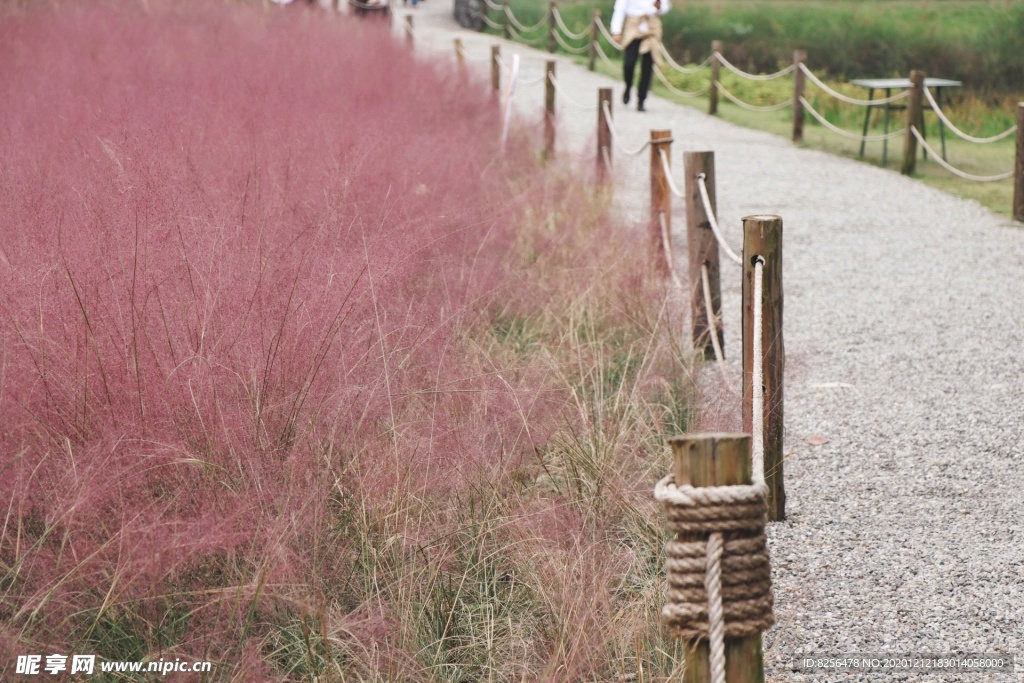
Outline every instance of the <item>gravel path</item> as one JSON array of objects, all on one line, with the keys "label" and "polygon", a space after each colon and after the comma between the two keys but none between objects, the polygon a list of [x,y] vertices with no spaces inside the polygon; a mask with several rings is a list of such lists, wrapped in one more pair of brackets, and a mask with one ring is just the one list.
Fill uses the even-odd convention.
[{"label": "gravel path", "polygon": [[[636,148],[654,128],[674,131],[673,160],[679,180],[682,150],[715,150],[719,219],[733,248],[741,247],[740,217],[754,213],[780,213],[785,223],[786,449],[787,522],[769,527],[778,624],[765,636],[767,677],[777,681],[829,680],[1024,681],[1024,255],[1024,228],[969,201],[958,199],[886,170],[790,145],[787,140],[735,126],[652,96],[645,114],[615,102],[615,124],[624,145]],[[867,674],[798,672],[792,661],[807,652],[834,656],[856,653],[1000,653],[1018,656],[1017,674]],[[417,52],[451,60],[452,38],[461,37],[471,58],[485,58],[497,42],[507,60],[516,51],[523,57],[523,79],[540,77],[548,54],[456,28],[448,0],[430,0],[415,9]],[[616,153],[616,206],[624,222],[642,226],[648,200],[647,153],[633,159]],[[558,154],[593,154],[596,113],[572,108],[559,96]],[[597,88],[622,85],[558,57],[558,80],[574,101],[593,106]],[[723,261],[723,297],[727,351],[740,348],[739,270]],[[543,85],[521,86],[514,102],[526,120],[538,121],[543,104]],[[681,231],[686,219],[678,201],[673,224]],[[821,434],[829,442],[810,446],[808,437]],[[681,232],[673,242],[686,246]],[[488,63],[470,63],[483,71]]]}]

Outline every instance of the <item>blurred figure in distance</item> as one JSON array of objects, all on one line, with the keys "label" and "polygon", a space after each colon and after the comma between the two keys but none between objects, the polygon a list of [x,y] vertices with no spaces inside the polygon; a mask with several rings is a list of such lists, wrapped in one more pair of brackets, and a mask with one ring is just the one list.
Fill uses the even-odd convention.
[{"label": "blurred figure in distance", "polygon": [[658,49],[662,39],[662,24],[659,16],[668,12],[671,6],[669,0],[616,0],[610,26],[611,32],[616,43],[624,46],[624,75],[625,89],[623,95],[623,103],[628,104],[631,98],[631,92],[637,58],[641,58],[641,71],[637,94],[638,111],[645,111],[644,103],[650,87],[654,65],[661,66],[661,56]]}]

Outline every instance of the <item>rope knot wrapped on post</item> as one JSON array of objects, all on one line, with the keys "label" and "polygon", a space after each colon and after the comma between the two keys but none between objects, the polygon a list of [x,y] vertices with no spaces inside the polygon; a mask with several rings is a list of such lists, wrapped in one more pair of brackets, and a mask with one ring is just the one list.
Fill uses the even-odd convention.
[{"label": "rope knot wrapped on post", "polygon": [[[667,602],[662,611],[664,621],[675,636],[690,640],[709,639],[717,617],[721,622],[724,637],[739,638],[761,633],[774,623],[769,560],[765,534],[767,489],[764,484],[706,487],[676,486],[671,475],[658,482],[654,497],[664,504],[669,530],[688,538],[701,537],[691,541],[674,540],[666,543]],[[715,591],[719,592],[719,608],[710,599]]]}]

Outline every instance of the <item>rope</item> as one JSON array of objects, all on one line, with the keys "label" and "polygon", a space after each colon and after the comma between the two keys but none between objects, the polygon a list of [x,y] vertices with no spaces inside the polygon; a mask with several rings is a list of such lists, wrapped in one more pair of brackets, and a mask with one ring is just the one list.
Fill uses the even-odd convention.
[{"label": "rope", "polygon": [[490,9],[495,10],[499,10],[499,11],[503,10],[504,5],[493,2],[493,0],[484,0],[486,6]]},{"label": "rope", "polygon": [[608,146],[601,146],[601,152],[604,159],[606,169],[612,170],[612,163],[610,155],[610,150]]},{"label": "rope", "polygon": [[556,6],[553,10],[554,17],[558,26],[569,38],[578,40],[586,38],[589,38],[589,31],[585,31],[580,33],[576,33],[570,30],[566,25],[557,7]]},{"label": "rope", "polygon": [[710,56],[707,58],[700,64],[695,67],[685,67],[677,63],[671,56],[663,44],[659,43],[658,47],[662,55],[665,59],[675,70],[685,74],[694,74],[699,72],[706,68],[710,65],[712,57]]},{"label": "rope", "polygon": [[724,384],[732,394],[731,380],[726,371],[724,354],[718,336],[719,318],[714,315],[709,274],[707,265],[702,263],[702,286],[704,297],[705,313],[708,324],[712,345],[716,360],[716,365],[724,381]]},{"label": "rope", "polygon": [[729,70],[739,76],[748,80],[761,81],[773,80],[791,73],[797,69],[796,64],[793,64],[775,73],[763,75],[752,74],[739,69],[732,65],[720,52],[716,51],[712,54]]},{"label": "rope", "polygon": [[635,150],[627,150],[619,145],[617,132],[614,126],[614,122],[607,101],[602,103],[605,116],[612,139],[613,143],[617,146],[622,153],[631,156],[636,156],[643,152],[650,144],[650,140],[645,141],[640,147]]},{"label": "rope", "polygon": [[764,259],[758,255],[754,264],[753,302],[752,388],[752,480],[764,486],[764,403],[763,380],[763,344],[762,333],[763,273]]},{"label": "rope", "polygon": [[662,164],[663,172],[672,193],[678,198],[685,199],[685,194],[678,189],[672,177],[668,156],[664,150],[659,148],[659,154]]},{"label": "rope", "polygon": [[777,111],[792,106],[792,100],[788,100],[784,102],[773,105],[752,105],[744,102],[731,93],[719,82],[715,82],[715,87],[729,100],[741,108],[749,111],[760,112],[768,112]]},{"label": "rope", "polygon": [[618,44],[608,30],[604,25],[603,21],[597,21],[598,25],[601,33],[602,33],[608,43],[618,51],[622,51],[624,47]]},{"label": "rope", "polygon": [[698,188],[705,212],[715,237],[719,244],[731,260],[738,265],[742,265],[742,260],[731,248],[725,240],[711,205],[710,199],[706,184],[706,175],[702,173],[697,176]]},{"label": "rope", "polygon": [[563,49],[572,54],[579,54],[577,55],[586,54],[589,50],[589,45],[578,47],[570,46],[562,37],[560,33],[556,31],[554,35],[556,41]]},{"label": "rope", "polygon": [[564,97],[568,104],[578,109],[586,111],[595,111],[598,109],[598,105],[589,106],[580,104],[575,101],[565,92],[553,73],[548,75],[549,79],[556,90]]},{"label": "rope", "polygon": [[904,90],[892,96],[886,98],[871,100],[867,100],[849,97],[829,87],[809,70],[802,61],[798,66],[804,74],[817,86],[831,96],[844,102],[855,105],[866,106],[877,106],[903,99],[909,96],[909,90]]},{"label": "rope", "polygon": [[663,85],[671,92],[679,96],[687,98],[692,98],[699,97],[705,94],[709,91],[709,87],[705,87],[697,91],[691,92],[680,90],[671,84],[664,75],[659,67],[655,66],[654,68],[654,72]]},{"label": "rope", "polygon": [[979,144],[985,144],[1001,140],[1016,132],[1018,126],[1014,125],[1005,131],[994,136],[983,138],[972,136],[963,132],[958,128],[948,119],[935,100],[927,87],[924,87],[924,93],[933,111],[949,130],[959,137],[967,141]]},{"label": "rope", "polygon": [[482,18],[485,24],[489,27],[496,30],[501,30],[505,27],[503,25],[490,19],[486,14],[482,14]]},{"label": "rope", "polygon": [[609,58],[602,48],[599,42],[595,44],[596,50],[598,54],[602,59],[608,67],[615,71],[619,67],[614,63]]},{"label": "rope", "polygon": [[901,130],[894,131],[890,133],[881,135],[864,135],[852,133],[839,128],[825,119],[822,115],[821,116],[802,95],[799,99],[807,111],[809,111],[817,121],[830,130],[840,135],[854,140],[867,142],[874,141],[881,141],[890,139],[901,136],[905,133]]},{"label": "rope", "polygon": [[530,27],[525,26],[516,19],[512,11],[508,7],[507,5],[503,5],[504,13],[512,25],[520,31],[528,33],[538,29],[545,25],[547,22],[547,17],[542,18],[540,22]]},{"label": "rope", "polygon": [[724,547],[722,533],[711,533],[708,539],[706,549],[705,589],[707,594],[708,616],[709,659],[711,679],[713,683],[725,683],[724,624],[724,610],[723,606],[721,564]]},{"label": "rope", "polygon": [[674,284],[680,291],[685,291],[685,287],[677,274],[674,266],[667,223],[665,217],[664,211],[659,211],[659,218],[661,229],[662,244],[669,273]]},{"label": "rope", "polygon": [[530,46],[542,45],[546,38],[542,36],[537,38],[528,39],[517,31],[513,26],[507,26],[509,34],[514,38],[520,42]]},{"label": "rope", "polygon": [[462,58],[468,61],[479,62],[490,62],[492,59],[490,55],[482,57],[472,56],[467,53],[464,45],[460,45],[455,48],[457,53],[461,54]]},{"label": "rope", "polygon": [[[746,486],[723,486],[696,488],[688,485],[677,486],[670,475],[657,483],[654,498],[665,505],[669,531],[688,535],[709,534],[708,540],[666,542],[667,603],[662,612],[665,623],[678,636],[691,640],[713,637],[738,638],[759,633],[773,624],[770,566],[764,530],[767,507],[765,501],[767,489],[763,481]],[[713,594],[720,591],[721,611],[716,608]],[[729,540],[711,539],[714,535],[729,533]],[[731,537],[741,532],[744,537]],[[721,541],[721,556],[717,546]],[[712,575],[708,581],[708,568]]]},{"label": "rope", "polygon": [[1006,173],[988,176],[979,176],[966,173],[955,168],[947,162],[929,146],[925,139],[920,133],[915,126],[911,126],[911,131],[920,143],[932,156],[937,163],[948,171],[963,179],[979,182],[994,182],[1008,179],[1015,174],[1012,170]]}]

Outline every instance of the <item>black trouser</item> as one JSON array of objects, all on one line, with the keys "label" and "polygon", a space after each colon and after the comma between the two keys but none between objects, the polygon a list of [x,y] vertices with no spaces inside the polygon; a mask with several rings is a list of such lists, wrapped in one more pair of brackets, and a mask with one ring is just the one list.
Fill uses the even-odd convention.
[{"label": "black trouser", "polygon": [[[631,89],[634,75],[636,62],[640,53],[641,39],[634,39],[626,48],[624,52],[624,79],[627,92]],[[638,87],[638,103],[644,103],[651,83],[653,72],[653,52],[642,54],[640,79]]]}]

